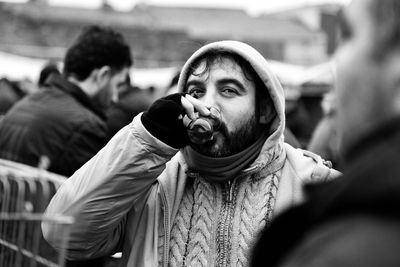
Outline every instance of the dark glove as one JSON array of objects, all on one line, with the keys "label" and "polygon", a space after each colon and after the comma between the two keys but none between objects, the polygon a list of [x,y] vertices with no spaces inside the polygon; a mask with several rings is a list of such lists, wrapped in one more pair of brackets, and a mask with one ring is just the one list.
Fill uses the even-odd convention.
[{"label": "dark glove", "polygon": [[181,119],[177,118],[182,114],[184,110],[181,103],[181,98],[182,94],[176,93],[157,100],[150,107],[147,111],[142,114],[141,120],[144,126],[152,135],[170,146],[177,148],[181,148],[187,145],[189,141],[186,129],[183,124]]}]

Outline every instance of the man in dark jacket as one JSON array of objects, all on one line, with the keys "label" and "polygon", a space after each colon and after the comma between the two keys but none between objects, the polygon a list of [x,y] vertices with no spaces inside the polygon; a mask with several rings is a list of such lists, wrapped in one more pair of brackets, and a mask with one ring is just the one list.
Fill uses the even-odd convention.
[{"label": "man in dark jacket", "polygon": [[154,101],[152,93],[148,90],[145,90],[135,86],[131,85],[129,76],[127,76],[127,80],[125,84],[119,91],[119,98],[118,102],[112,104],[112,106],[108,109],[106,113],[107,119],[107,124],[109,132],[109,140],[121,129],[125,126],[132,122],[133,118],[141,112],[145,111],[151,104]]},{"label": "man in dark jacket", "polygon": [[120,34],[108,28],[94,26],[86,28],[68,50],[64,60],[64,69],[62,75],[52,74],[46,81],[47,86],[41,90],[22,100],[12,108],[0,123],[0,157],[38,167],[39,161],[46,162],[50,171],[66,176],[70,176],[81,166],[101,149],[107,141],[107,128],[105,120],[105,111],[111,103],[118,98],[117,91],[118,87],[123,85],[132,62],[129,46]]},{"label": "man in dark jacket", "polygon": [[0,120],[4,114],[16,103],[23,97],[24,97],[26,93],[20,88],[17,82],[11,81],[6,78],[1,78],[0,81]]},{"label": "man in dark jacket", "polygon": [[400,154],[400,68],[400,0],[354,0],[345,13],[345,19],[342,25],[343,43],[336,56],[338,76],[338,121],[342,134],[342,150],[345,162],[345,173],[344,177],[326,184],[308,187],[308,201],[277,218],[263,234],[254,252],[253,266],[305,266],[309,267],[344,266],[400,266],[400,166],[399,162]]}]

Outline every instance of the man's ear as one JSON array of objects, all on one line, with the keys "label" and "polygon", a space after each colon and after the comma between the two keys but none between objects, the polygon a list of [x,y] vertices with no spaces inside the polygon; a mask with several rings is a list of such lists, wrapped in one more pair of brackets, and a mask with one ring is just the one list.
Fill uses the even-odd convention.
[{"label": "man's ear", "polygon": [[259,113],[260,111],[259,122],[261,124],[269,124],[275,117],[275,111],[274,106],[272,100],[269,96],[268,98],[262,98],[259,105]]},{"label": "man's ear", "polygon": [[102,67],[93,71],[95,71],[95,81],[102,87],[108,83],[112,75],[111,74],[111,68],[108,66],[104,66]]}]

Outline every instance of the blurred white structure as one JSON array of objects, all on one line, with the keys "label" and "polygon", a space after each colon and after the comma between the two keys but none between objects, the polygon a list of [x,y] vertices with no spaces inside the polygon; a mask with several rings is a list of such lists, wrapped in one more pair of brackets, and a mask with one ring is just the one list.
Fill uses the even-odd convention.
[{"label": "blurred white structure", "polygon": [[[332,85],[334,81],[334,75],[333,71],[334,67],[330,61],[310,67],[296,65],[270,60],[269,62],[272,68],[285,89],[287,98],[297,98],[301,93],[301,88],[303,84],[317,84]],[[31,58],[0,52],[0,78],[4,77],[13,80],[21,80],[28,79],[34,82],[38,80],[39,74],[41,70],[45,65],[47,61],[40,59]],[[175,74],[179,71],[179,66],[175,67],[159,68],[132,68],[131,73],[131,79],[133,84],[143,89],[151,87],[162,90],[166,88]]]},{"label": "blurred white structure", "polygon": [[19,56],[3,52],[0,52],[0,78],[5,77],[12,80],[17,80],[28,79],[32,81],[37,81],[41,70],[47,62],[41,59],[34,59],[26,57]]}]

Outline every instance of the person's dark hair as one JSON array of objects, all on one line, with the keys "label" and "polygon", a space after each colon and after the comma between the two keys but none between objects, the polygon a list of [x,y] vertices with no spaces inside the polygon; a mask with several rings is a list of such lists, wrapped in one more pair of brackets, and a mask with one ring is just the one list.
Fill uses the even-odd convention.
[{"label": "person's dark hair", "polygon": [[389,55],[391,51],[400,49],[400,0],[374,0],[369,2],[369,11],[371,15],[373,22],[372,24],[374,28],[374,56],[377,60],[381,60],[385,58],[385,56]]},{"label": "person's dark hair", "polygon": [[[190,70],[188,74],[188,78],[191,75],[200,76],[209,73],[211,67],[214,63],[218,62],[222,62],[223,59],[227,58],[231,59],[239,65],[243,72],[247,80],[255,82],[256,94],[256,100],[262,100],[264,102],[256,101],[256,115],[257,121],[261,115],[260,111],[264,110],[259,105],[273,105],[272,100],[269,94],[265,84],[261,79],[249,62],[245,59],[237,54],[229,52],[223,50],[221,51],[216,49],[208,52],[196,59],[192,65]],[[194,73],[199,66],[201,62],[205,62],[205,66],[203,70],[199,72]],[[186,91],[186,87],[184,90]]]},{"label": "person's dark hair", "polygon": [[122,68],[131,66],[133,62],[131,57],[130,48],[121,34],[108,27],[91,26],[83,30],[83,31],[68,50],[64,59],[64,70],[63,72],[66,77],[72,76],[80,81],[85,80],[93,70],[105,66],[109,66],[114,71],[122,70]]},{"label": "person's dark hair", "polygon": [[59,74],[60,74],[60,72],[55,62],[48,62],[43,68],[40,73],[39,76],[38,84],[39,86],[43,86],[50,75],[54,73]]}]

